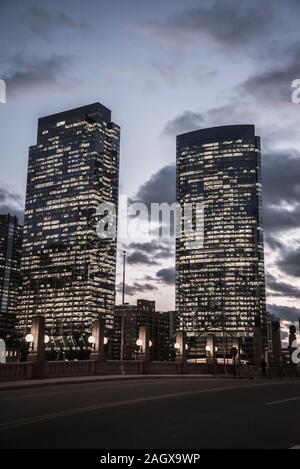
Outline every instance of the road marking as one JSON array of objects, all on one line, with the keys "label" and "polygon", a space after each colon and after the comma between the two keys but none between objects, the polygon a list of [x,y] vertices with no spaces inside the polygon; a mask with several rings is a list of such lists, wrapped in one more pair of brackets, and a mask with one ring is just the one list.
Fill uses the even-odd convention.
[{"label": "road marking", "polygon": [[268,402],[267,401],[266,405],[275,405],[288,402],[293,401],[300,400],[300,396],[297,397],[289,398]]},{"label": "road marking", "polygon": [[284,384],[281,382],[276,382],[274,383],[265,383],[246,385],[225,386],[217,388],[213,388],[179,392],[175,393],[163,394],[155,396],[150,396],[113,402],[104,404],[99,404],[78,408],[70,409],[65,411],[55,412],[50,414],[38,415],[38,416],[15,420],[10,421],[0,424],[0,432],[12,429],[18,427],[57,418],[72,416],[95,411],[122,406],[132,405],[152,401],[161,400],[205,393],[211,393],[229,390],[246,389],[258,387],[269,386],[276,384]]}]

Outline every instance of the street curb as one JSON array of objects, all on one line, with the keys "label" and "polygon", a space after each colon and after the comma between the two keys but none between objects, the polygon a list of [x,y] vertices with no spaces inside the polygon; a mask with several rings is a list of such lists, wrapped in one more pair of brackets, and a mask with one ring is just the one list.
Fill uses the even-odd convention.
[{"label": "street curb", "polygon": [[124,381],[148,379],[186,379],[190,378],[205,379],[207,378],[212,379],[249,379],[244,377],[239,377],[220,375],[197,375],[189,374],[167,375],[134,375],[116,376],[118,375],[110,376],[110,375],[91,378],[89,377],[67,378],[62,378],[40,381],[36,382],[32,381],[19,383],[18,381],[10,382],[6,384],[0,382],[0,392],[3,391],[44,387],[63,385],[96,383],[97,382],[105,382]]}]

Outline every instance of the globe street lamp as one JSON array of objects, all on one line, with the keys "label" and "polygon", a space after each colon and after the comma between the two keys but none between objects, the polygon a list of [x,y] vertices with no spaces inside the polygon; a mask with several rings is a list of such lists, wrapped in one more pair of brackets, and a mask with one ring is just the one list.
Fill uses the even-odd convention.
[{"label": "globe street lamp", "polygon": [[88,337],[88,343],[93,344],[95,344],[96,339],[95,338],[95,337],[91,335],[91,336]]},{"label": "globe street lamp", "polygon": [[[96,340],[96,338],[92,335],[88,337],[88,343],[93,344],[91,345],[95,344]],[[104,337],[103,341],[104,345],[108,345],[107,344],[109,340],[107,337]]]},{"label": "globe street lamp", "polygon": [[31,334],[27,334],[25,337],[25,341],[28,343],[32,343],[34,340],[34,336]]},{"label": "globe street lamp", "polygon": [[139,347],[143,347],[142,346],[143,343],[141,339],[137,339],[136,341],[136,345]]},{"label": "globe street lamp", "polygon": [[206,355],[208,358],[211,357],[211,352],[212,350],[210,345],[206,345],[205,349],[206,351]]}]

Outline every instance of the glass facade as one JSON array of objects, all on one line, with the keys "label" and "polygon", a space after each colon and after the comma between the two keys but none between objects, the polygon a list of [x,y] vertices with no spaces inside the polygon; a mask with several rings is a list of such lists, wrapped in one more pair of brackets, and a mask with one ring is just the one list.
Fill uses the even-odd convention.
[{"label": "glass facade", "polygon": [[21,281],[20,271],[22,243],[23,227],[19,225],[17,217],[8,215],[0,215],[0,338],[5,339],[8,345],[10,340],[14,338],[15,333],[16,313],[18,299],[20,291]]},{"label": "glass facade", "polygon": [[106,320],[106,326],[109,330],[113,325],[113,311],[115,294],[116,239],[101,239],[97,236],[96,229],[100,217],[96,213],[99,203],[113,203],[117,208],[118,194],[120,127],[111,121],[111,111],[99,103],[96,103],[39,119],[36,145],[30,147],[29,155],[22,263],[23,284],[22,295],[19,310],[18,326],[23,333],[30,325],[32,315],[44,315],[46,319],[46,331],[50,338],[69,337],[77,337],[87,334],[91,327],[92,321],[102,314]]},{"label": "glass facade", "polygon": [[234,338],[241,337],[248,348],[254,324],[258,321],[265,325],[265,290],[261,193],[261,161],[260,138],[255,135],[254,125],[239,125],[210,128],[191,132],[177,136],[177,200],[182,207],[184,203],[202,203],[204,208],[204,240],[201,248],[190,246],[184,235],[176,239],[176,307],[181,328],[186,330],[190,342],[189,357],[200,358],[205,356],[205,337],[208,332],[215,334],[219,352],[225,347],[230,347]]}]

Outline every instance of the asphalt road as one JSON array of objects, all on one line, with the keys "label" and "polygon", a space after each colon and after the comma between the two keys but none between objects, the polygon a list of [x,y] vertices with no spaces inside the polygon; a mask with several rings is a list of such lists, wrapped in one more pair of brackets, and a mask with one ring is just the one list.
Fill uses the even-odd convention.
[{"label": "asphalt road", "polygon": [[185,377],[181,379],[166,378],[53,386],[0,392],[0,448],[65,448],[130,449],[134,448],[157,449],[253,448],[288,448],[300,444],[300,380],[281,381],[254,381],[248,380],[192,378]]}]

